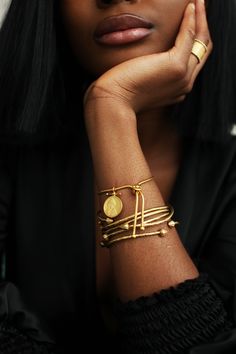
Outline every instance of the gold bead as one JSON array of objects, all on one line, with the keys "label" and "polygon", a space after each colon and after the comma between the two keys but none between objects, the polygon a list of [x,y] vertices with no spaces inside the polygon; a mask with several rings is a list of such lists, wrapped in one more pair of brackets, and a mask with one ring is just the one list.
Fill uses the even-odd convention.
[{"label": "gold bead", "polygon": [[144,231],[146,229],[144,228],[146,227],[142,226],[141,225],[140,230]]},{"label": "gold bead", "polygon": [[163,229],[161,229],[159,235],[160,237],[164,237],[167,233],[167,230]]},{"label": "gold bead", "polygon": [[168,223],[168,226],[171,228],[175,227],[175,222],[172,220],[171,219]]},{"label": "gold bead", "polygon": [[113,219],[107,218],[106,217],[106,222],[109,224],[113,223]]},{"label": "gold bead", "polygon": [[103,234],[103,239],[106,240],[108,239],[108,235],[107,234]]},{"label": "gold bead", "polygon": [[171,220],[168,222],[168,226],[171,228],[174,228],[178,223],[178,222]]},{"label": "gold bead", "polygon": [[124,230],[129,230],[129,224],[127,223],[120,226],[120,228]]},{"label": "gold bead", "polygon": [[134,195],[136,192],[140,192],[142,189],[140,185],[135,185],[132,187],[132,191]]}]

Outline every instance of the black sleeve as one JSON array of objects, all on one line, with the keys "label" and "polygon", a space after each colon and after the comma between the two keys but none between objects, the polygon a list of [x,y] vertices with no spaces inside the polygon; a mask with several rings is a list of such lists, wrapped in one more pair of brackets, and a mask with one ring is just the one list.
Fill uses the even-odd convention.
[{"label": "black sleeve", "polygon": [[198,279],[187,281],[174,288],[165,290],[148,298],[142,298],[126,304],[119,304],[118,315],[120,322],[120,338],[125,352],[140,354],[141,353],[150,353],[170,354],[174,353],[203,354],[230,354],[236,353],[236,158],[223,184],[224,188],[220,188],[213,212],[217,220],[212,229],[209,239],[195,260],[201,275]]},{"label": "black sleeve", "polygon": [[[174,288],[163,290],[158,294],[148,297],[143,297],[125,304],[120,303],[117,310],[119,321],[121,349],[126,353],[158,353],[163,354],[182,353],[190,353],[190,349],[195,347],[203,343],[209,343],[215,341],[218,336],[227,332],[232,326],[229,320],[223,304],[221,300],[213,288],[209,283],[206,275],[200,275],[198,279],[188,280]],[[212,353],[208,348],[206,351],[200,351],[199,353]],[[198,353],[197,351],[191,351],[191,353]]]},{"label": "black sleeve", "polygon": [[[0,354],[52,354],[56,352],[54,344],[41,329],[37,319],[33,314],[29,313],[24,305],[18,290],[12,283],[0,281]],[[8,217],[11,201],[11,180],[10,175],[8,172],[6,161],[0,156],[0,257],[1,260],[4,252],[4,246],[7,235]],[[4,277],[2,263],[1,261],[0,273],[1,279]]]}]

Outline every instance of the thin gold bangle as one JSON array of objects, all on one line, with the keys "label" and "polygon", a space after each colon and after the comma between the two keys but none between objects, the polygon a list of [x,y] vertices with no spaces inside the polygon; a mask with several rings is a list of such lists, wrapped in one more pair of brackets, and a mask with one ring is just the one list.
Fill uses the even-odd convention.
[{"label": "thin gold bangle", "polygon": [[[168,221],[172,218],[173,214],[168,213],[168,215],[166,212],[164,219],[159,220],[161,219],[154,220],[150,223],[146,224],[146,223],[144,224],[145,228],[147,227],[156,226],[164,223]],[[110,230],[106,231],[105,235],[109,236],[109,237],[114,235],[122,233],[127,230],[127,231],[135,225],[130,225],[128,224],[129,227],[127,228],[120,229],[117,227]],[[142,224],[137,224],[136,227],[141,227]],[[143,230],[142,228],[141,230]]]},{"label": "thin gold bangle", "polygon": [[136,239],[144,237],[155,236],[164,237],[165,235],[168,231],[164,229],[162,229],[157,231],[148,233],[132,235],[127,235],[122,237],[116,238],[112,240],[107,241],[105,240],[99,243],[103,247],[109,247],[114,244],[118,242],[130,239]]},{"label": "thin gold bangle", "polygon": [[118,187],[114,187],[111,189],[107,189],[99,191],[98,194],[99,195],[106,193],[110,193],[114,191],[114,190],[117,191],[124,189],[133,189],[133,187],[138,186],[136,185],[141,186],[143,184],[148,182],[154,179],[153,175],[152,177],[151,177],[136,184],[132,185],[129,184]]},{"label": "thin gold bangle", "polygon": [[[113,226],[121,223],[121,224],[130,220],[134,218],[135,216],[135,214],[130,215],[122,219],[120,219],[116,221],[114,221],[108,218],[109,220],[108,222],[107,219],[103,218],[99,216],[98,215],[98,220],[101,222],[105,222],[108,224],[103,228],[108,228],[112,225]],[[168,210],[169,206],[162,206],[160,207],[156,207],[148,209],[144,212],[145,216],[150,216],[157,212],[160,213],[164,211]],[[137,215],[138,217],[141,216],[141,212],[140,211]],[[147,214],[150,213],[150,215]]]},{"label": "thin gold bangle", "polygon": [[[101,226],[101,229],[105,230],[108,229],[113,229],[117,227],[120,227],[127,223],[128,224],[134,221],[134,215],[133,215],[128,218],[120,219],[119,222],[113,223],[103,226]],[[144,217],[146,221],[145,221],[146,223],[151,220],[156,219],[163,218],[161,217],[168,215],[166,214],[170,214],[170,211],[167,209],[161,212],[157,211],[155,212],[145,213]],[[137,221],[140,221],[141,219],[141,215],[139,215],[138,214]],[[155,218],[149,219],[148,218],[152,217],[155,216]]]}]

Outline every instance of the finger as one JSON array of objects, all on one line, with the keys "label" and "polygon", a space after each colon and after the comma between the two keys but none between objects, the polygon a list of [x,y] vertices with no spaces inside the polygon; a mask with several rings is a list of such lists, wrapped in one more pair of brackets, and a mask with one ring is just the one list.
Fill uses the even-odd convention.
[{"label": "finger", "polygon": [[193,41],[195,37],[196,21],[195,10],[195,4],[191,2],[192,3],[189,3],[185,11],[183,20],[177,37],[176,40],[174,48],[172,48],[174,55],[177,55],[182,62],[188,64],[189,57],[192,49],[193,43]]},{"label": "finger", "polygon": [[196,0],[196,37],[202,41],[208,46],[210,39],[210,35],[208,25],[206,12],[205,1],[203,0]]},{"label": "finger", "polygon": [[[210,35],[207,20],[205,4],[204,0],[196,0],[196,38],[204,43],[205,43],[207,47],[210,43]],[[200,64],[197,58],[193,55],[190,56],[189,65],[189,71],[193,72],[196,68],[196,64]]]},{"label": "finger", "polygon": [[199,62],[197,58],[193,55],[190,56],[188,68],[189,69],[189,73],[191,76],[191,81],[196,79],[197,76],[205,64],[212,50],[212,44],[210,35],[207,21],[206,10],[204,0],[197,0],[196,3],[196,38],[205,43],[208,48],[208,49],[205,55],[201,61]]}]

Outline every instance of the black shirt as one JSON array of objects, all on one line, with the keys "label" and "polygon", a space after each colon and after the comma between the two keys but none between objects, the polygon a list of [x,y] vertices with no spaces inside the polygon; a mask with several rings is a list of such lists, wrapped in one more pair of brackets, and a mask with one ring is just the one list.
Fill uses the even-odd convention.
[{"label": "black shirt", "polygon": [[[38,343],[51,343],[48,335],[56,342],[61,354],[79,353],[83,340],[88,349],[98,333],[103,346],[110,341],[102,336],[105,330],[98,310],[95,285],[95,263],[94,198],[92,165],[87,145],[71,138],[50,143],[14,146],[2,146],[1,155],[0,184],[0,238],[3,257],[1,274],[3,282],[0,288],[1,301],[0,308],[2,322],[10,320],[11,326]],[[236,299],[235,295],[236,277],[236,139],[232,138],[229,142],[224,144],[185,140],[183,158],[170,200],[175,210],[175,219],[179,221],[178,231],[184,245],[200,271],[208,274],[208,278],[200,281],[215,289],[216,293],[211,300],[215,304],[222,301],[222,307],[217,313],[217,319],[222,311],[226,311],[221,327],[202,338],[198,338],[190,344],[188,353],[234,353],[236,349]],[[127,352],[134,353],[168,353],[157,349],[135,349],[130,333],[130,343]],[[126,315],[125,322],[137,304],[130,303],[128,309],[124,306]],[[144,313],[149,305],[144,301],[141,307]],[[192,291],[188,283],[186,292],[198,292],[195,287]],[[200,318],[198,326],[204,326],[204,319]],[[199,350],[195,343],[205,343]],[[92,338],[89,342],[85,339],[88,335]],[[183,336],[189,336],[185,328]],[[192,323],[191,314],[187,321]],[[161,329],[168,332],[168,326]],[[213,316],[209,321],[214,324]],[[125,338],[124,332],[120,338]]]}]

